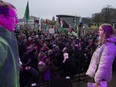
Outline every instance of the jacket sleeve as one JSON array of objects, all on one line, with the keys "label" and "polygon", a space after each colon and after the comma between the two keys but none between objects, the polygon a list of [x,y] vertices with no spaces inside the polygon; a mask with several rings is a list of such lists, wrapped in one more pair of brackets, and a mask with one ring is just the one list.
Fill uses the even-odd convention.
[{"label": "jacket sleeve", "polygon": [[102,52],[99,63],[98,68],[95,74],[94,81],[95,79],[95,82],[99,83],[102,79],[108,75],[110,75],[110,74],[112,71],[112,63],[114,59],[115,53],[114,54],[115,50],[116,49],[114,49],[110,46],[105,46]]},{"label": "jacket sleeve", "polygon": [[4,44],[0,42],[0,71],[1,69],[4,64],[6,59],[7,53],[6,49],[7,49],[6,45],[4,45]]}]

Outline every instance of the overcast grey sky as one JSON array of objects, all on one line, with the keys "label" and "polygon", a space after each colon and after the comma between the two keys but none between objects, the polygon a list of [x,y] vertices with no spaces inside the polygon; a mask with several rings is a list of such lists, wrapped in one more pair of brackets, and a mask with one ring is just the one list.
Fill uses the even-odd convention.
[{"label": "overcast grey sky", "polygon": [[94,13],[100,12],[102,8],[106,7],[106,5],[110,5],[114,8],[116,8],[116,0],[2,0],[5,1],[12,3],[17,9],[18,17],[21,18],[24,16],[25,9],[26,7],[27,1],[29,1],[30,15],[40,17],[46,19],[46,18],[48,19],[52,19],[53,15],[54,16],[63,14],[64,15],[69,15],[87,17],[92,17],[90,16]]}]

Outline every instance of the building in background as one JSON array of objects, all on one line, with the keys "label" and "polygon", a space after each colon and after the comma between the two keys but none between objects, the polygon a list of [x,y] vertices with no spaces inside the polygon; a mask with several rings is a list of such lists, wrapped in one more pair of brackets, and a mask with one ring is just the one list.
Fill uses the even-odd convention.
[{"label": "building in background", "polygon": [[[64,24],[64,28],[68,28],[67,27],[70,26],[74,28],[75,24],[81,25],[79,24],[81,24],[87,27],[89,26],[90,23],[91,25],[91,18],[81,17],[77,16],[65,15],[56,15],[57,19],[59,22],[60,24],[60,21],[64,21],[65,25]],[[69,26],[67,26],[67,25],[68,25]]]}]

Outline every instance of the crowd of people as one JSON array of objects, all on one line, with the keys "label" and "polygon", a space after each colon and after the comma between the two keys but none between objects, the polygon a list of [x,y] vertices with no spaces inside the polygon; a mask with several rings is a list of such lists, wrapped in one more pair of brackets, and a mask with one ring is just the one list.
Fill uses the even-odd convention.
[{"label": "crowd of people", "polygon": [[37,28],[33,29],[25,27],[26,26],[21,26],[20,29],[15,31],[15,34],[17,37],[18,42],[20,59],[21,63],[20,75],[21,87],[24,87],[24,85],[30,85],[29,82],[32,83],[33,81],[38,83],[40,82],[44,82],[50,80],[51,78],[58,77],[74,76],[74,75],[82,72],[86,72],[87,69],[91,58],[91,56],[97,45],[96,43],[97,39],[97,32],[89,32],[85,34],[85,36],[78,38],[74,36],[72,36],[62,32],[58,32],[54,34],[46,33],[42,32],[38,29]]},{"label": "crowd of people", "polygon": [[[116,41],[115,34],[111,25],[109,24],[104,24],[99,27],[99,32],[94,31],[90,31],[83,33],[79,32],[79,37],[70,35],[68,33],[60,32],[50,33],[42,31],[37,28],[32,28],[24,25],[24,26],[21,25],[19,30],[15,29],[15,27],[19,21],[18,21],[16,9],[14,6],[9,3],[0,0],[0,49],[1,47],[0,54],[0,87],[31,87],[31,85],[36,85],[32,83],[36,83],[37,84],[42,83],[48,81],[53,78],[56,77],[67,77],[67,76],[71,77],[77,74],[82,73],[86,73],[86,75],[90,76],[95,82],[97,87],[100,87],[100,83],[102,80],[109,81],[112,79],[112,65],[114,61],[116,55],[115,51],[116,49],[116,45],[115,47]],[[101,48],[104,47],[104,49]]]}]

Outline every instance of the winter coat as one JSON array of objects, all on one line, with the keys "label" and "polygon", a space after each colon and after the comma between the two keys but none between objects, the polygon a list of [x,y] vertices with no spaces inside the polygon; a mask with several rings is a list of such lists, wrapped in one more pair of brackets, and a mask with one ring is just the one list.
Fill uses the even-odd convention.
[{"label": "winter coat", "polygon": [[97,47],[96,51],[93,53],[91,61],[88,69],[86,73],[86,75],[90,76],[90,77],[94,78],[94,81],[99,83],[101,81],[104,79],[104,80],[109,81],[112,79],[112,68],[113,60],[115,59],[116,53],[116,44],[115,46],[116,38],[112,36],[111,37],[107,39],[106,43],[102,44],[102,45]]},{"label": "winter coat", "polygon": [[19,55],[18,50],[17,41],[14,35],[14,33],[9,31],[9,30],[2,28],[0,28],[0,87],[20,87],[19,84]]}]

